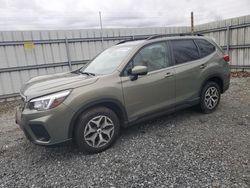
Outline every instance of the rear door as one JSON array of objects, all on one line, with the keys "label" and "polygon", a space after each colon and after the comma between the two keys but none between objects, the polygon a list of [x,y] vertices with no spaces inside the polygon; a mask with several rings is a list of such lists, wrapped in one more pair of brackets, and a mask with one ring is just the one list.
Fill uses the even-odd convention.
[{"label": "rear door", "polygon": [[[175,100],[175,73],[174,69],[171,65],[171,60],[170,49],[168,43],[163,41],[164,42],[159,42],[148,45],[139,50],[129,63],[127,67],[123,76],[121,77],[125,103],[128,115],[130,120],[134,120],[145,115],[151,114],[174,104]],[[148,74],[143,76],[139,76],[137,80],[132,81],[128,73],[131,68],[139,65],[148,66]]]},{"label": "rear door", "polygon": [[182,39],[178,40],[171,40],[171,46],[173,54],[173,58],[175,63],[176,79],[176,104],[178,105],[179,103],[191,101],[197,98],[198,96],[199,91],[200,87],[199,83],[199,79],[202,71],[205,67],[204,61],[200,59],[200,55],[197,46],[192,39]]}]

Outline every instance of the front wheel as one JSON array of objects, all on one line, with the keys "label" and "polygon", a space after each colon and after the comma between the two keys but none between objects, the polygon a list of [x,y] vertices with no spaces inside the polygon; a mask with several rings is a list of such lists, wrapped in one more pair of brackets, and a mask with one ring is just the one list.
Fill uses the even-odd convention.
[{"label": "front wheel", "polygon": [[80,116],[75,132],[75,140],[80,150],[90,153],[97,153],[102,151],[110,147],[118,137],[120,128],[120,123],[118,118],[116,114],[111,110],[105,107],[97,107],[89,110],[85,112]]},{"label": "front wheel", "polygon": [[213,81],[209,82],[203,87],[203,88],[201,92],[200,98],[200,102],[199,107],[200,111],[204,113],[210,113],[214,111],[217,107],[220,101],[221,90],[220,89],[219,85],[215,82],[211,82]]}]

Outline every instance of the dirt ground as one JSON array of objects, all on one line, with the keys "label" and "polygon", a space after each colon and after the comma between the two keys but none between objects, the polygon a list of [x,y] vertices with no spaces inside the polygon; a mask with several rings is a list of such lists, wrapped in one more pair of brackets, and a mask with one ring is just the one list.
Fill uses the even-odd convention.
[{"label": "dirt ground", "polygon": [[222,95],[221,102],[217,110],[211,114],[202,114],[190,109],[183,110],[170,115],[161,117],[123,130],[119,139],[113,147],[102,153],[93,155],[86,155],[79,152],[71,143],[51,148],[37,146],[29,142],[14,121],[14,109],[18,102],[14,101],[0,104],[0,187],[250,187],[250,78],[232,78],[229,91]]}]

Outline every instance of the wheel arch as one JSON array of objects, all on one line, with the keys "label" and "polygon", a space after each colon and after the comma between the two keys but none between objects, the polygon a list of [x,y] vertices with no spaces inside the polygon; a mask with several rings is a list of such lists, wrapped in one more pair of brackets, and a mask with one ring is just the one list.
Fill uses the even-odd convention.
[{"label": "wheel arch", "polygon": [[108,108],[112,110],[118,117],[121,124],[121,126],[125,126],[127,124],[128,120],[127,113],[125,108],[121,102],[115,99],[99,99],[101,100],[96,100],[83,105],[74,115],[70,122],[70,124],[68,132],[68,137],[71,138],[72,138],[74,133],[74,129],[78,120],[79,116],[86,111],[92,108],[99,106],[103,106]]},{"label": "wheel arch", "polygon": [[218,84],[220,88],[222,94],[224,91],[224,82],[221,76],[216,74],[215,75],[211,75],[203,81],[203,82],[200,89],[199,95],[200,95],[204,86],[210,81],[212,81]]}]

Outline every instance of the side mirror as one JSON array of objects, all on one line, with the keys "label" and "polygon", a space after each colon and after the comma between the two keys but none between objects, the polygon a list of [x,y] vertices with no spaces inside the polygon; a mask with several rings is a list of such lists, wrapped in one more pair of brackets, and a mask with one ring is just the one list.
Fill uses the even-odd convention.
[{"label": "side mirror", "polygon": [[136,67],[132,68],[131,73],[133,75],[146,75],[148,73],[148,69],[147,66],[134,66]]},{"label": "side mirror", "polygon": [[137,79],[139,75],[146,75],[148,73],[148,69],[147,66],[137,66],[133,67],[130,73],[131,73],[131,79],[132,81]]}]

